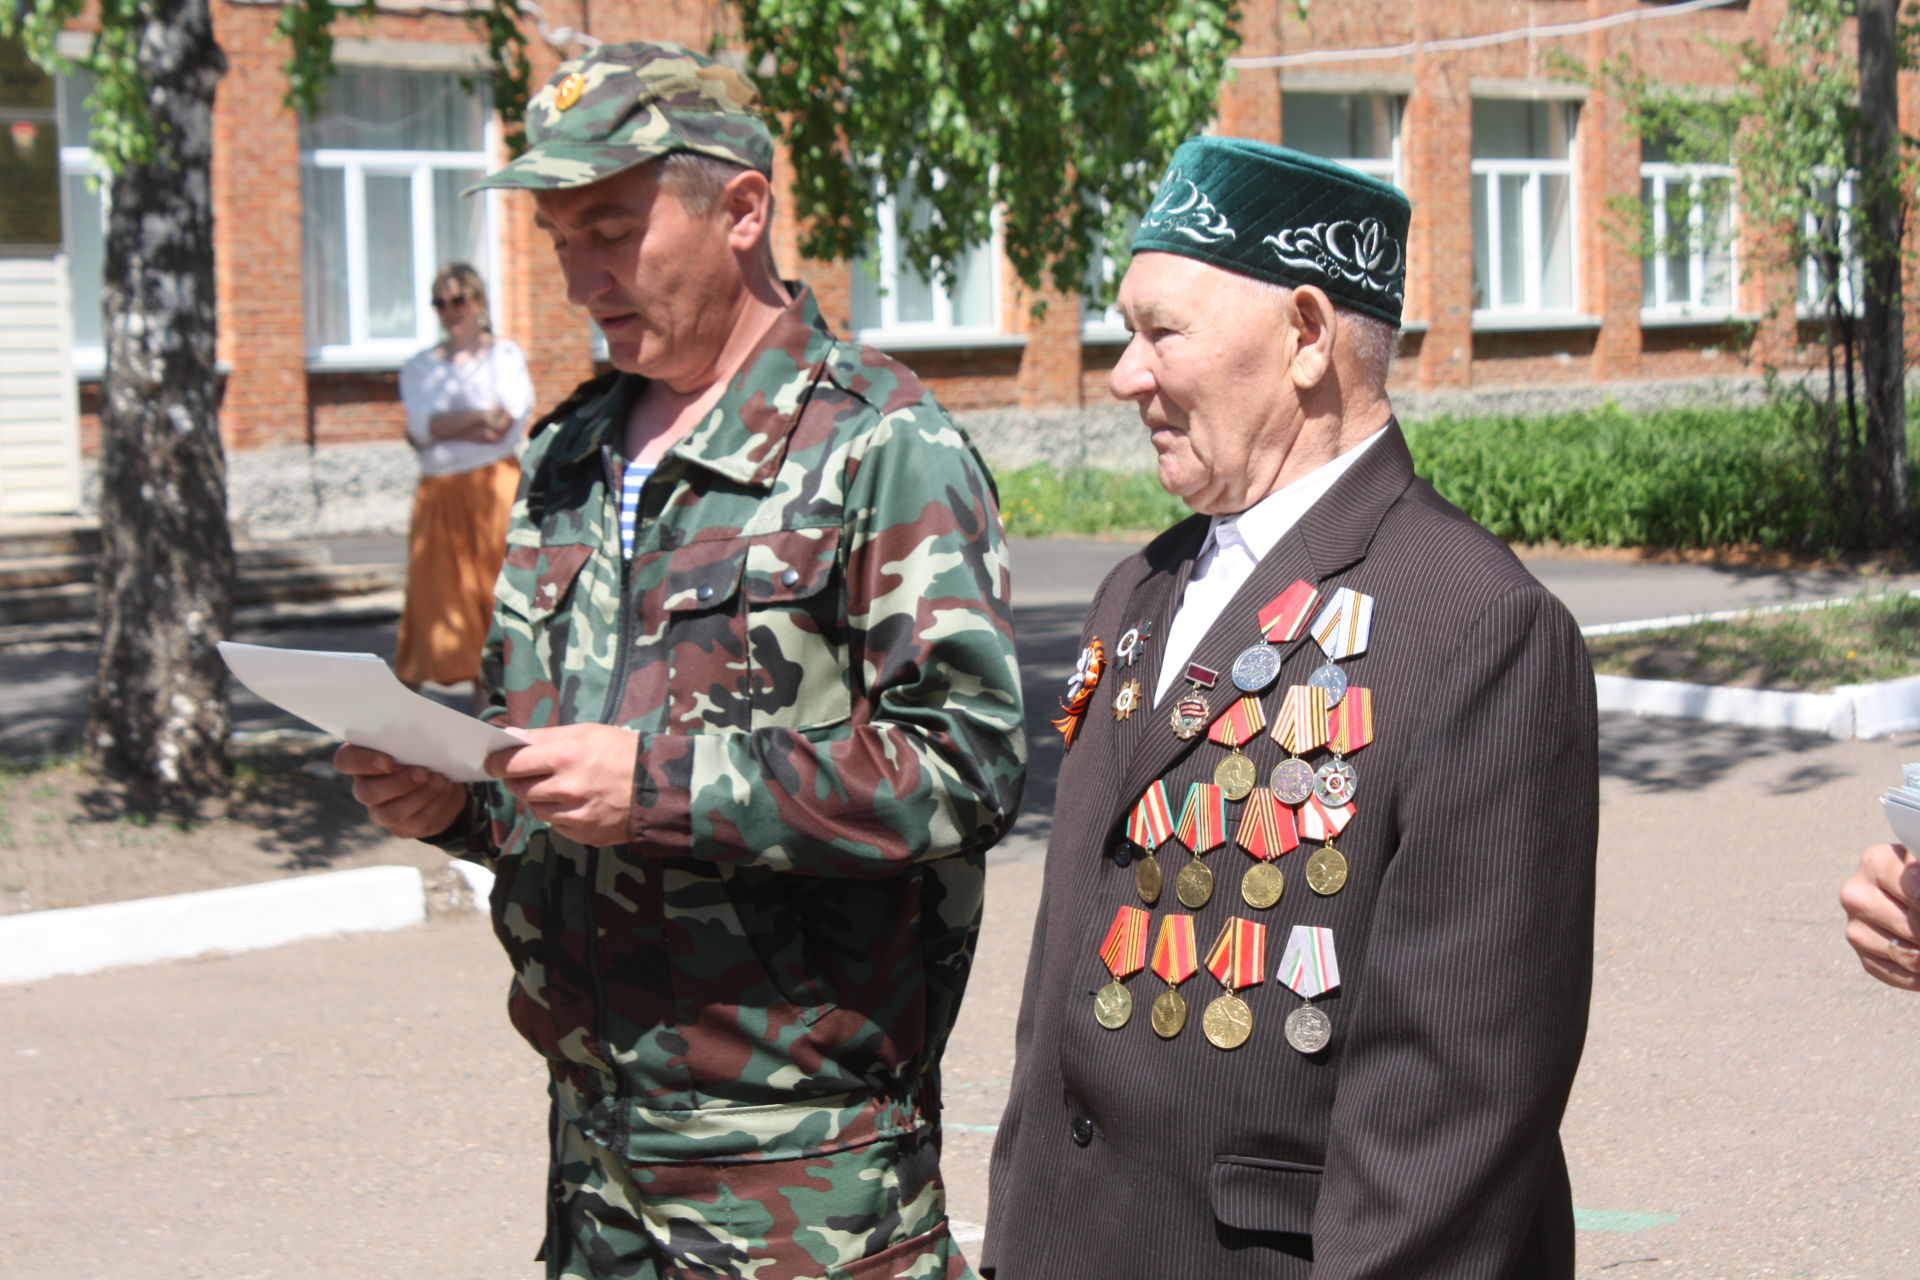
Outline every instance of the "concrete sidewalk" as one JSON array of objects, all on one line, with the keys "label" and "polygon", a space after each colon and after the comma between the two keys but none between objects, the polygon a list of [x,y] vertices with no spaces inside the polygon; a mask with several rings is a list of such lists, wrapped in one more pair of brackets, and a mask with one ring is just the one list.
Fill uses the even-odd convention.
[{"label": "concrete sidewalk", "polygon": [[[468,916],[392,933],[319,940],[253,953],[0,988],[0,1243],[1,1273],[24,1280],[81,1275],[280,1280],[403,1275],[415,1280],[536,1276],[544,1145],[542,1068],[508,1028],[500,1006],[508,968],[483,919]],[[1916,1257],[1907,1215],[1920,1187],[1912,1146],[1920,1115],[1905,1069],[1920,1038],[1920,1001],[1867,980],[1843,945],[1834,894],[1860,845],[1885,834],[1875,797],[1920,740],[1863,744],[1606,716],[1596,990],[1588,1050],[1564,1127],[1581,1218],[1579,1276],[1593,1280],[1644,1274],[1684,1280],[1906,1280]],[[954,1217],[975,1227],[986,1219],[986,1164],[1010,1076],[1013,1027],[1039,883],[1041,841],[1028,834],[996,850],[976,971],[947,1059],[946,1168]]]}]

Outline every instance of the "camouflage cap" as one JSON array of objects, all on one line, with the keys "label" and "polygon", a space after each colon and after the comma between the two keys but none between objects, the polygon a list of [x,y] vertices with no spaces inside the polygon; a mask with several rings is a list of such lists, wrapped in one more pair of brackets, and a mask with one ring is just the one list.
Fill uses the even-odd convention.
[{"label": "camouflage cap", "polygon": [[488,188],[555,189],[584,186],[674,151],[699,153],[772,174],[772,136],[759,111],[759,93],[742,73],[670,42],[637,42],[603,46],[563,64],[529,104],[525,116],[529,147],[525,154],[468,189],[468,193]]}]

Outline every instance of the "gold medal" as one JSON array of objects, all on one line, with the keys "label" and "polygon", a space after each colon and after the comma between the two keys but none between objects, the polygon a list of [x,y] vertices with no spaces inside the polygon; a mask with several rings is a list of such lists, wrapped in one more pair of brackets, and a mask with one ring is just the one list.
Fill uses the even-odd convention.
[{"label": "gold medal", "polygon": [[1134,863],[1134,868],[1137,894],[1148,906],[1157,903],[1162,891],[1164,880],[1163,871],[1154,854],[1150,852]]},{"label": "gold medal", "polygon": [[1249,868],[1243,876],[1241,894],[1243,901],[1252,908],[1262,910],[1270,908],[1280,901],[1284,891],[1284,877],[1280,870],[1270,861],[1262,861]]},{"label": "gold medal", "polygon": [[1133,1010],[1133,1002],[1130,994],[1123,984],[1115,980],[1098,990],[1095,999],[1095,1016],[1100,1025],[1110,1030],[1121,1028],[1129,1021]]},{"label": "gold medal", "polygon": [[1210,1043],[1223,1050],[1231,1050],[1245,1043],[1251,1034],[1252,1018],[1249,1006],[1235,994],[1226,993],[1212,1001],[1203,1013],[1203,1032]]},{"label": "gold medal", "polygon": [[1131,679],[1122,684],[1118,690],[1112,704],[1112,716],[1117,721],[1127,720],[1142,703],[1142,690],[1139,680]]},{"label": "gold medal", "polygon": [[1196,910],[1206,905],[1213,893],[1213,874],[1206,864],[1197,857],[1181,867],[1176,876],[1175,886],[1177,899],[1187,908]]},{"label": "gold medal", "polygon": [[1219,786],[1226,799],[1236,802],[1244,800],[1251,792],[1258,781],[1258,771],[1251,760],[1236,750],[1217,765],[1213,776],[1215,784]]},{"label": "gold medal", "polygon": [[1305,873],[1310,889],[1323,896],[1330,896],[1340,891],[1346,884],[1348,877],[1348,864],[1343,854],[1329,843],[1317,851],[1308,860]]},{"label": "gold medal", "polygon": [[1165,1040],[1177,1036],[1184,1027],[1187,1016],[1187,1004],[1175,989],[1170,988],[1156,997],[1151,1009],[1151,1023],[1154,1031]]}]

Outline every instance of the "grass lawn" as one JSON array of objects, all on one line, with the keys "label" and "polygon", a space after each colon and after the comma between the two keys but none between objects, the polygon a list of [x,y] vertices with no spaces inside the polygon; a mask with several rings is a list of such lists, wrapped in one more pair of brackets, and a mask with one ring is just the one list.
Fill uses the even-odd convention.
[{"label": "grass lawn", "polygon": [[1789,691],[1824,692],[1838,685],[1879,682],[1920,674],[1920,599],[1902,594],[1870,597],[1822,609],[1761,615],[1682,627],[1593,637],[1588,640],[1596,672],[1604,674]]}]

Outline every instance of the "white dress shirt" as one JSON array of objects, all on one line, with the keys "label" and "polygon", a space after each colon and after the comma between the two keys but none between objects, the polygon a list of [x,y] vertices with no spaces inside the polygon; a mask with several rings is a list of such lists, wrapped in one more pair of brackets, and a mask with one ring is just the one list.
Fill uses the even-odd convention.
[{"label": "white dress shirt", "polygon": [[1378,430],[1357,445],[1236,515],[1214,517],[1162,649],[1155,701],[1160,703],[1178,681],[1199,643],[1258,564],[1282,538],[1384,432]]},{"label": "white dress shirt", "polygon": [[[536,398],[524,354],[513,341],[496,337],[484,351],[457,363],[444,359],[436,346],[425,349],[407,361],[400,371],[400,389],[407,416],[407,433],[418,448],[418,459],[422,476],[453,475],[484,466],[516,453]],[[500,440],[489,442],[432,438],[431,417],[440,413],[497,408],[506,409],[514,424]]]}]

